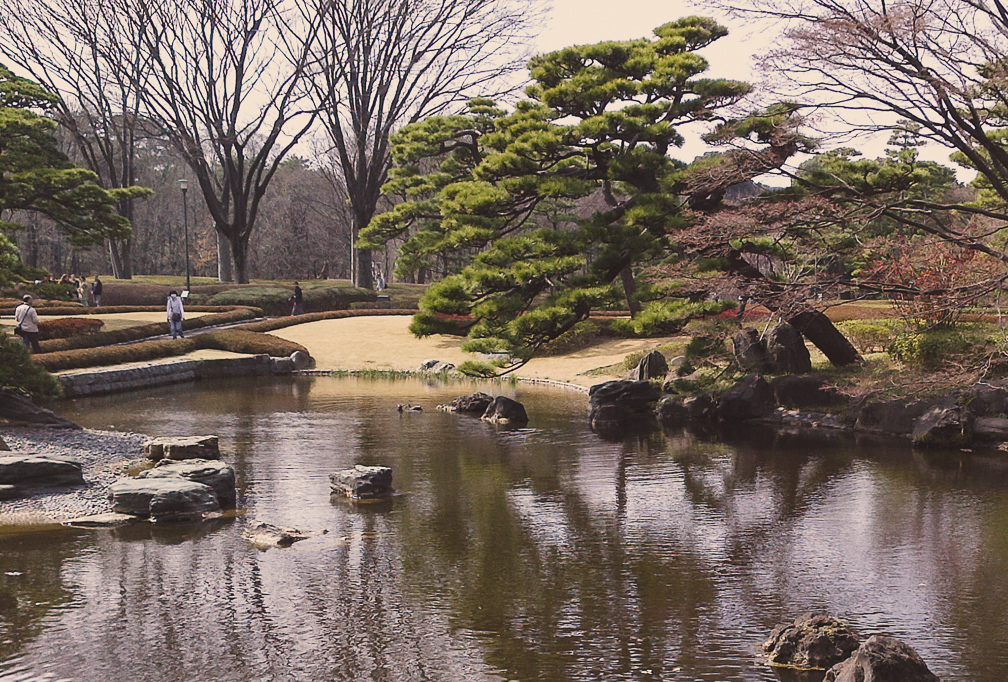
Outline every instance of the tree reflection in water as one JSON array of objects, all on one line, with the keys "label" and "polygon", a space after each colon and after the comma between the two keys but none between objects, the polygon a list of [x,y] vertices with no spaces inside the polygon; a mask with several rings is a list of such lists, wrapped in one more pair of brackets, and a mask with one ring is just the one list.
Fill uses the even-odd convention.
[{"label": "tree reflection in water", "polygon": [[[523,387],[505,389],[524,401],[533,420],[528,429],[506,430],[429,408],[467,391],[456,386],[303,378],[286,382],[228,382],[182,394],[159,391],[136,395],[127,421],[115,400],[76,401],[69,416],[93,427],[115,426],[157,434],[182,431],[218,433],[237,470],[248,518],[330,532],[285,550],[257,551],[240,540],[241,519],[172,538],[156,529],[60,535],[47,555],[33,555],[27,544],[5,545],[19,566],[50,562],[35,602],[63,601],[15,629],[6,622],[5,663],[80,679],[183,680],[334,679],[441,680],[776,680],[774,673],[756,662],[759,644],[774,625],[808,609],[827,609],[866,632],[886,630],[909,641],[946,681],[995,682],[1008,667],[1008,626],[997,616],[1008,608],[1002,568],[1008,564],[1008,485],[1003,474],[923,464],[903,448],[858,449],[850,443],[760,434],[654,432],[607,443],[586,430],[583,398]],[[391,465],[400,495],[384,506],[357,507],[329,499],[328,473],[356,463]],[[425,404],[423,415],[400,415],[396,403]]]}]

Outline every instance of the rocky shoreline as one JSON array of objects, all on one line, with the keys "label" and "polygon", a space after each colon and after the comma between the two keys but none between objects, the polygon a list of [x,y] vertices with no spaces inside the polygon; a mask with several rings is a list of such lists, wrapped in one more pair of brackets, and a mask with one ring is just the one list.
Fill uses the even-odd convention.
[{"label": "rocky shoreline", "polygon": [[149,440],[149,436],[133,433],[83,429],[79,430],[41,426],[5,426],[0,429],[0,435],[14,453],[31,453],[76,461],[82,465],[85,482],[84,487],[64,488],[42,488],[22,497],[5,500],[0,504],[0,525],[37,525],[58,524],[73,518],[109,512],[113,508],[108,496],[109,487],[123,476],[127,468],[141,458],[144,444]]}]

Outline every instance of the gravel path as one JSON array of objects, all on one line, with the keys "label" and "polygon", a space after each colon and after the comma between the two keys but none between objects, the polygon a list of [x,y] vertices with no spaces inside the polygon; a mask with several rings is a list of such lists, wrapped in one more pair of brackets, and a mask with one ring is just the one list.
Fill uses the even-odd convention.
[{"label": "gravel path", "polygon": [[124,476],[126,467],[142,457],[142,447],[150,437],[135,433],[91,430],[78,431],[74,430],[22,427],[2,427],[0,435],[13,452],[0,454],[34,453],[78,461],[83,465],[85,487],[40,490],[25,497],[0,502],[0,526],[12,525],[58,523],[74,517],[111,511],[111,504],[107,498],[108,487],[115,481]]}]

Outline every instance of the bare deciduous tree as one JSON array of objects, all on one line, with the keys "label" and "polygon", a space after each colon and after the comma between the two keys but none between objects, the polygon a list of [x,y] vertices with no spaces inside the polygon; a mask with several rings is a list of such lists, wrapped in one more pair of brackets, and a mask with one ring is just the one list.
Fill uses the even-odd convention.
[{"label": "bare deciduous tree", "polygon": [[[105,33],[107,40],[99,46],[100,58],[135,88],[142,110],[184,158],[195,178],[219,236],[229,244],[237,282],[248,282],[247,250],[261,201],[282,160],[312,126],[316,113],[308,95],[308,62],[325,7],[313,16],[300,13],[293,2],[270,0],[106,0],[111,6],[101,21],[113,22]],[[220,275],[223,280],[231,279],[224,260]]]},{"label": "bare deciduous tree", "polygon": [[[135,87],[137,73],[127,78],[129,70],[137,67],[135,60],[128,60],[120,70],[109,69],[96,50],[106,39],[100,32],[109,25],[100,18],[109,7],[101,0],[9,0],[0,16],[0,53],[61,99],[55,106],[55,114],[71,144],[71,156],[99,176],[100,185],[109,189],[133,186],[136,182],[136,150],[144,135],[143,122],[138,114]],[[129,279],[132,275],[131,239],[106,241],[114,277]],[[118,213],[133,223],[135,201],[128,197],[118,204]]]},{"label": "bare deciduous tree", "polygon": [[[325,126],[331,137],[353,215],[353,238],[373,218],[390,163],[389,136],[399,127],[444,110],[475,95],[494,97],[514,89],[514,74],[523,67],[526,55],[522,50],[541,15],[540,0],[300,0],[309,13],[325,16],[316,50],[316,93]],[[371,251],[355,251],[354,281],[358,286],[372,288]]]}]

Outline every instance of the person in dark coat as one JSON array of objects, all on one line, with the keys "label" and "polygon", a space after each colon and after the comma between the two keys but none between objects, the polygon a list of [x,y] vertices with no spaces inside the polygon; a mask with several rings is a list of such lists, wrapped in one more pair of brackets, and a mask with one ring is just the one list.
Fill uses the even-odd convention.
[{"label": "person in dark coat", "polygon": [[293,304],[291,315],[297,315],[304,314],[303,301],[303,291],[296,280],[294,283],[294,292],[290,300]]},{"label": "person in dark coat", "polygon": [[91,284],[91,292],[95,307],[100,307],[101,303],[103,285],[98,275],[95,275],[94,280]]}]

